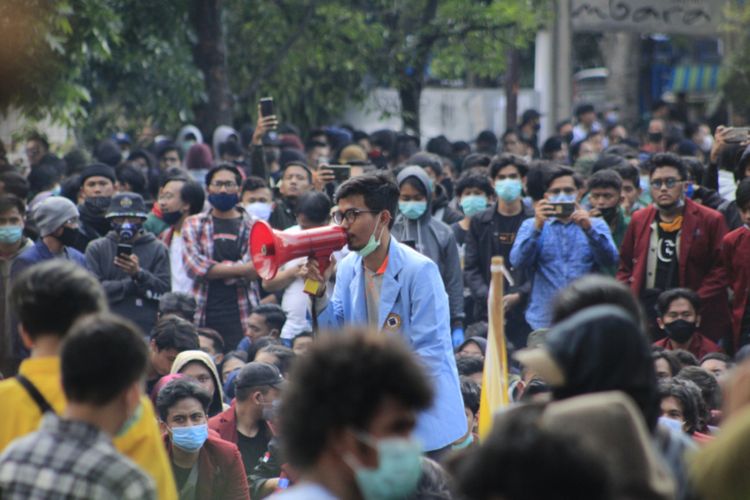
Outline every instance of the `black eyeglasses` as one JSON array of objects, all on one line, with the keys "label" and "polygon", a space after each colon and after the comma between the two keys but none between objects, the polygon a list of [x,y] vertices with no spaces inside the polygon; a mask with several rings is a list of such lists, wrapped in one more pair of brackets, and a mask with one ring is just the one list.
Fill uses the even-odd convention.
[{"label": "black eyeglasses", "polygon": [[351,208],[343,212],[338,210],[333,213],[333,222],[339,225],[345,220],[349,223],[353,223],[360,214],[365,213],[378,213],[378,211],[366,210],[359,209],[355,208]]}]

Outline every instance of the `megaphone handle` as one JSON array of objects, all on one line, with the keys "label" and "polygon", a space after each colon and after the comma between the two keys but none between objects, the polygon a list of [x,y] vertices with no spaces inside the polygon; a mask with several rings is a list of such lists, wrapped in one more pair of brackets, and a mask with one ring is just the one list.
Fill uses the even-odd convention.
[{"label": "megaphone handle", "polygon": [[313,336],[317,338],[318,330],[318,322],[317,309],[316,305],[317,297],[311,295],[311,312],[312,326]]}]

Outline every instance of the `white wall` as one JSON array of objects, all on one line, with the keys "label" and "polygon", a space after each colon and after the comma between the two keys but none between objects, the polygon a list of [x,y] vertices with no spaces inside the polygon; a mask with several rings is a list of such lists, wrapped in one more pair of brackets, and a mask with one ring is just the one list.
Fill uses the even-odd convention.
[{"label": "white wall", "polygon": [[[421,133],[423,140],[442,134],[452,141],[461,140],[473,140],[481,130],[490,129],[500,136],[505,130],[505,95],[503,89],[491,89],[487,88],[473,89],[426,88],[421,94],[420,109]],[[362,105],[352,105],[342,116],[341,121],[369,133],[382,128],[401,130],[402,122],[399,116],[400,104],[396,90],[389,88],[379,88],[374,90]],[[520,89],[518,103],[519,116],[526,109],[533,107],[539,109],[540,99],[539,94],[532,89]]]}]

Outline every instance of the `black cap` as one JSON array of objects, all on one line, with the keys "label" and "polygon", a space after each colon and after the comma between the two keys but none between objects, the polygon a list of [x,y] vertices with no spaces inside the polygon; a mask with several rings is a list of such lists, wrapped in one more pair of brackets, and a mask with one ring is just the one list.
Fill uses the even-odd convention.
[{"label": "black cap", "polygon": [[140,194],[129,192],[122,192],[113,196],[106,214],[105,218],[122,217],[139,217],[145,219],[149,216],[143,199]]},{"label": "black cap", "polygon": [[86,179],[90,177],[99,176],[107,178],[114,183],[116,180],[115,173],[114,169],[110,166],[102,163],[96,163],[89,165],[81,171],[80,180],[82,186]]},{"label": "black cap", "polygon": [[277,388],[281,388],[284,382],[284,378],[277,367],[271,364],[260,362],[250,362],[241,368],[235,379],[235,385],[236,389],[250,387],[271,386]]}]

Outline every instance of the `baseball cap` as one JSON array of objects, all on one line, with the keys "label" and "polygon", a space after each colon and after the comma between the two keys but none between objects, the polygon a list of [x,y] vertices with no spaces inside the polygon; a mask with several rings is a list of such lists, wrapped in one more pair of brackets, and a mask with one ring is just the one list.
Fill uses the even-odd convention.
[{"label": "baseball cap", "polygon": [[241,368],[235,379],[235,387],[238,388],[248,387],[271,386],[280,389],[284,383],[284,379],[278,368],[271,364],[253,361],[247,364]]}]

